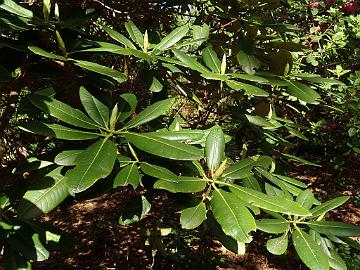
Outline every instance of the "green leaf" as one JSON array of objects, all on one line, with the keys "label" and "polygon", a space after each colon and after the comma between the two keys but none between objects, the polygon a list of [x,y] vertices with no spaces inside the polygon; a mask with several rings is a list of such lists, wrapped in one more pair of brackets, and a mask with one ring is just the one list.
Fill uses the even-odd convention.
[{"label": "green leaf", "polygon": [[55,99],[39,95],[32,95],[29,99],[38,108],[54,117],[55,117],[66,123],[79,127],[90,129],[98,129],[99,127],[94,121],[89,118],[82,112],[76,109],[74,109],[68,105]]},{"label": "green leaf", "polygon": [[290,80],[289,82],[288,80],[289,85],[288,87],[288,91],[291,95],[296,97],[301,100],[307,103],[314,104],[316,104],[318,99],[320,98],[320,95],[314,90],[308,86],[299,82],[294,80]]},{"label": "green leaf", "polygon": [[33,13],[32,11],[25,8],[15,2],[11,0],[1,0],[0,5],[0,9],[6,10],[7,11],[13,14],[17,15],[21,17],[28,18],[33,18]]},{"label": "green leaf", "polygon": [[180,222],[182,228],[185,229],[193,229],[199,227],[206,218],[206,206],[204,202],[200,202],[199,204],[193,207],[187,208],[181,211]]},{"label": "green leaf", "polygon": [[188,67],[201,73],[209,73],[209,70],[202,65],[198,62],[197,61],[195,57],[191,56],[188,55],[178,50],[176,50],[174,49],[173,51],[175,55],[182,63]]},{"label": "green leaf", "polygon": [[55,157],[54,162],[59,165],[66,166],[74,166],[76,165],[75,161],[79,154],[82,153],[83,150],[67,150],[61,152]]},{"label": "green leaf", "polygon": [[286,234],[283,235],[277,238],[269,239],[266,244],[266,247],[269,252],[275,255],[281,255],[285,253],[287,249],[288,245],[288,235]]},{"label": "green leaf", "polygon": [[126,75],[118,71],[108,67],[95,63],[87,61],[81,60],[71,59],[75,61],[75,63],[74,64],[84,69],[107,76],[115,80],[120,84],[126,81],[127,81],[127,79]]},{"label": "green leaf", "polygon": [[236,55],[239,64],[240,64],[243,70],[248,74],[253,75],[256,73],[255,69],[259,68],[261,63],[255,56],[251,55],[248,54],[241,50]]},{"label": "green leaf", "polygon": [[163,87],[163,84],[154,76],[153,75],[152,80],[149,90],[151,92],[158,92],[162,91]]},{"label": "green leaf", "polygon": [[87,113],[95,122],[104,127],[108,127],[109,119],[109,108],[100,101],[90,94],[84,87],[80,87],[79,93],[80,99]]},{"label": "green leaf", "polygon": [[158,137],[152,134],[142,133],[125,133],[124,135],[129,142],[134,145],[138,148],[142,150],[151,154],[166,158],[178,160],[197,160],[203,158],[203,151],[193,146],[178,142],[164,139]]},{"label": "green leaf", "polygon": [[290,160],[291,160],[302,163],[306,165],[321,167],[321,165],[311,162],[296,156],[290,154],[282,153],[280,154],[282,155],[289,159]]},{"label": "green leaf", "polygon": [[134,112],[137,105],[137,99],[135,95],[131,93],[126,93],[121,95],[118,101],[119,114],[117,120],[118,121],[122,122],[126,120]]},{"label": "green leaf", "polygon": [[297,196],[296,201],[297,202],[301,205],[306,209],[310,209],[314,203],[315,202],[315,198],[313,193],[309,190],[304,190]]},{"label": "green leaf", "polygon": [[288,221],[287,220],[273,219],[261,219],[257,221],[256,222],[257,228],[262,231],[269,233],[273,233],[277,234],[279,233],[283,233],[290,229],[290,225]]},{"label": "green leaf", "polygon": [[333,250],[330,251],[329,264],[331,269],[338,270],[346,270],[348,269],[344,260]]},{"label": "green leaf", "polygon": [[115,188],[119,186],[123,186],[132,185],[134,189],[139,185],[141,177],[138,170],[137,164],[133,163],[124,167],[117,175],[114,181],[113,187]]},{"label": "green leaf", "polygon": [[155,119],[162,115],[166,114],[172,107],[175,101],[175,98],[172,98],[160,101],[159,101],[149,106],[128,122],[125,126],[125,128],[129,129],[143,124]]},{"label": "green leaf", "polygon": [[347,196],[343,196],[341,197],[335,198],[331,200],[325,202],[318,206],[317,206],[310,210],[313,216],[319,216],[324,214],[333,209],[334,209],[343,204],[351,197]]},{"label": "green leaf", "polygon": [[249,158],[244,158],[224,170],[224,172],[222,176],[227,179],[241,179],[249,176],[252,175],[251,170],[256,164],[256,161],[253,160]]},{"label": "green leaf", "polygon": [[169,170],[163,167],[147,163],[143,162],[140,165],[141,171],[145,174],[153,177],[155,178],[174,179],[178,178],[176,177],[178,176]]},{"label": "green leaf", "polygon": [[147,134],[152,134],[157,137],[173,141],[198,141],[202,139],[206,135],[205,131],[201,130],[194,130],[184,129],[182,130],[177,131],[161,130],[154,132],[149,133]]},{"label": "green leaf", "polygon": [[199,192],[203,190],[206,186],[206,182],[202,179],[193,177],[179,176],[175,177],[177,178],[170,177],[172,178],[162,178],[155,182],[154,187],[156,189],[162,189],[175,193],[179,192],[182,193],[188,193]]},{"label": "green leaf", "polygon": [[244,90],[246,95],[260,96],[265,97],[269,96],[269,94],[267,92],[260,88],[259,87],[244,83],[233,80],[226,80],[226,84],[231,88],[234,90],[238,91],[240,90]]},{"label": "green leaf", "polygon": [[210,45],[202,50],[202,56],[205,63],[212,71],[216,73],[220,73],[221,62],[216,53],[212,48]]},{"label": "green leaf", "polygon": [[205,78],[205,79],[212,80],[225,81],[227,80],[227,76],[224,74],[220,74],[209,72],[205,72],[201,73],[201,76]]},{"label": "green leaf", "polygon": [[208,167],[212,172],[216,171],[220,164],[224,156],[225,146],[225,141],[224,134],[220,126],[214,126],[216,127],[212,129],[208,135],[206,139],[205,146],[205,150],[206,162]]},{"label": "green leaf", "polygon": [[199,46],[205,41],[208,39],[209,35],[210,28],[209,25],[205,24],[201,25],[193,25],[193,38],[197,45]]},{"label": "green leaf", "polygon": [[132,40],[136,43],[142,48],[143,48],[144,42],[144,37],[140,30],[137,27],[133,22],[129,20],[129,21],[125,23],[125,27]]},{"label": "green leaf", "polygon": [[66,178],[61,173],[61,169],[64,167],[59,167],[49,173],[44,177],[35,182],[35,183],[25,194],[20,202],[18,207],[17,212],[20,218],[25,219],[32,219],[41,215],[45,213],[48,213],[57,206],[69,195],[66,183]]},{"label": "green leaf", "polygon": [[164,51],[168,49],[179,41],[188,33],[189,29],[189,27],[185,25],[175,29],[165,37],[155,46],[153,50],[156,51],[154,50]]},{"label": "green leaf", "polygon": [[297,203],[285,198],[281,197],[275,197],[266,195],[261,192],[247,188],[235,185],[231,185],[230,188],[231,191],[242,200],[257,207],[267,210],[286,214],[302,216],[309,216],[310,212],[301,206]]},{"label": "green leaf", "polygon": [[308,267],[312,270],[329,270],[329,261],[327,257],[319,245],[312,238],[312,237],[302,230],[298,228],[292,233],[292,238],[295,249],[300,258],[304,263]]},{"label": "green leaf", "polygon": [[130,48],[135,49],[136,49],[136,46],[127,38],[123,35],[116,31],[106,26],[102,25],[102,29],[113,39],[118,42]]},{"label": "green leaf", "polygon": [[67,183],[71,194],[81,192],[87,189],[95,183],[96,181],[109,175],[113,168],[115,162],[117,149],[114,143],[106,138],[101,140],[90,146],[86,149],[80,154],[78,156],[75,161],[76,167],[66,173]]},{"label": "green leaf", "polygon": [[3,265],[5,270],[32,270],[32,268],[31,263],[26,260],[26,259],[16,252],[8,245],[4,245],[3,252]]},{"label": "green leaf", "polygon": [[47,58],[57,60],[63,61],[67,61],[67,58],[64,57],[59,55],[56,55],[52,53],[50,53],[38,47],[34,46],[29,46],[28,49],[33,52],[33,53],[41,56]]},{"label": "green leaf", "polygon": [[53,163],[48,161],[42,160],[40,160],[34,157],[30,157],[32,158],[29,158],[15,167],[12,171],[13,174],[21,174],[25,172],[28,172],[38,170],[49,166],[55,164]]},{"label": "green leaf", "polygon": [[300,181],[293,178],[281,175],[276,174],[272,174],[278,178],[291,184],[297,186],[301,188],[307,188],[307,185],[304,183]]},{"label": "green leaf", "polygon": [[269,121],[266,118],[259,116],[245,115],[249,122],[254,125],[262,127],[266,129],[275,129],[278,128]]},{"label": "green leaf", "polygon": [[19,128],[25,131],[40,135],[47,136],[55,137],[59,139],[70,140],[87,140],[96,138],[100,135],[92,132],[90,132],[77,130],[56,124],[47,124],[36,121],[30,123],[26,123],[22,124]]},{"label": "green leaf", "polygon": [[236,254],[244,255],[245,253],[245,243],[237,241],[224,233],[219,223],[216,221],[211,212],[208,212],[207,216],[206,223],[208,226],[209,230],[221,243],[225,248],[235,253]]},{"label": "green leaf", "polygon": [[346,85],[342,82],[335,79],[328,78],[324,78],[318,75],[314,74],[307,74],[301,73],[303,74],[296,74],[295,76],[304,80],[318,84],[336,85],[340,85],[344,86]]},{"label": "green leaf", "polygon": [[124,213],[123,212],[119,219],[119,224],[122,225],[128,225],[139,221],[143,219],[148,214],[151,209],[151,205],[144,196],[138,196],[134,198],[136,199],[131,199],[130,203],[126,206]]},{"label": "green leaf", "polygon": [[266,78],[260,76],[247,74],[234,73],[230,73],[230,75],[234,78],[242,79],[243,80],[250,81],[262,84],[271,84],[269,80]]},{"label": "green leaf", "polygon": [[360,227],[358,226],[353,225],[335,221],[311,221],[307,222],[307,224],[310,228],[320,233],[325,234],[329,234],[339,236],[343,236],[347,237],[352,236],[360,236]]},{"label": "green leaf", "polygon": [[231,193],[216,189],[212,192],[211,199],[211,205],[214,216],[223,229],[224,233],[232,237],[237,241],[247,243],[251,242],[252,238],[249,234],[252,231],[256,230],[256,225],[255,221],[253,217],[247,208]]}]

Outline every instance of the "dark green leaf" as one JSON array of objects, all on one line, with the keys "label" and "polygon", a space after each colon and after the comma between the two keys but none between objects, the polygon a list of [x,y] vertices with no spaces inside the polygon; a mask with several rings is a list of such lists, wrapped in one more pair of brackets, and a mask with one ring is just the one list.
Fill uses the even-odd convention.
[{"label": "dark green leaf", "polygon": [[320,233],[325,234],[329,234],[339,236],[343,236],[347,237],[352,236],[360,236],[360,227],[358,226],[353,225],[335,221],[311,221],[307,222],[307,224],[310,228]]},{"label": "dark green leaf", "polygon": [[166,114],[172,107],[175,101],[174,97],[166,100],[159,101],[149,106],[135,117],[128,122],[125,126],[127,129],[141,125],[157,118],[162,115]]},{"label": "dark green leaf", "polygon": [[75,61],[75,63],[74,64],[84,69],[104,75],[114,79],[115,80],[120,84],[126,81],[127,79],[126,75],[118,71],[108,67],[95,63],[87,61],[81,60],[71,59]]},{"label": "dark green leaf", "polygon": [[131,224],[137,222],[141,220],[148,214],[151,209],[151,205],[144,196],[138,196],[134,199],[132,199],[125,209],[125,212],[120,216],[119,220],[119,224],[122,225],[126,225]]},{"label": "dark green leaf", "polygon": [[160,130],[156,132],[149,133],[147,134],[152,134],[157,137],[173,141],[198,141],[205,137],[205,131],[201,130],[194,130],[182,129],[184,130],[174,131],[164,130]]},{"label": "dark green leaf", "polygon": [[178,50],[173,50],[174,53],[177,58],[184,64],[190,68],[197,71],[201,73],[209,73],[209,70],[207,69],[197,61],[195,57],[191,56],[188,55]]},{"label": "dark green leaf", "polygon": [[269,233],[283,233],[290,229],[290,224],[287,220],[281,219],[263,219],[256,221],[257,227],[260,230]]},{"label": "dark green leaf", "polygon": [[288,88],[288,92],[292,95],[303,101],[307,103],[314,104],[316,104],[318,99],[320,98],[320,95],[314,90],[308,86],[297,81],[291,80],[293,81],[288,81],[289,85]]},{"label": "dark green leaf", "polygon": [[180,222],[182,228],[185,229],[193,229],[197,227],[202,224],[202,223],[206,218],[206,206],[204,202],[200,202],[199,204],[193,207],[187,208],[181,211]]},{"label": "dark green leaf", "polygon": [[297,202],[301,205],[306,209],[310,209],[314,203],[315,202],[315,198],[313,193],[309,190],[304,190],[297,196],[296,201]]},{"label": "dark green leaf", "polygon": [[86,149],[80,154],[78,156],[75,161],[76,167],[66,173],[67,184],[71,193],[72,194],[81,192],[87,189],[95,183],[96,181],[109,175],[113,168],[115,162],[117,149],[114,143],[107,139],[104,139],[97,142]]},{"label": "dark green leaf", "polygon": [[205,63],[212,71],[216,73],[220,73],[221,62],[217,56],[216,52],[213,50],[211,46],[209,46],[202,50],[202,56]]},{"label": "dark green leaf", "polygon": [[205,187],[207,183],[202,179],[193,177],[179,176],[175,177],[177,178],[170,177],[172,178],[167,178],[159,179],[159,180],[155,182],[154,187],[156,189],[162,189],[175,193],[179,192],[182,193],[187,193],[198,192],[202,191]]},{"label": "dark green leaf", "polygon": [[253,160],[249,158],[244,158],[224,170],[224,172],[222,176],[227,179],[241,179],[249,176],[252,175],[251,170],[255,165],[256,167],[256,161]]},{"label": "dark green leaf", "polygon": [[175,29],[160,41],[154,48],[154,50],[164,51],[168,49],[179,41],[188,33],[189,29],[189,27],[185,25]]},{"label": "dark green leaf", "polygon": [[138,148],[144,151],[154,155],[171,159],[180,160],[197,160],[203,158],[203,151],[193,146],[178,142],[164,139],[158,137],[152,134],[142,133],[127,133],[124,135],[130,143],[134,145]]},{"label": "dark green leaf", "polygon": [[117,121],[123,122],[124,121],[129,117],[130,117],[133,112],[134,112],[137,105],[137,99],[135,95],[131,93],[124,93],[126,94],[122,94],[119,99],[118,102],[119,113]]},{"label": "dark green leaf", "polygon": [[69,195],[66,183],[65,178],[61,173],[62,167],[59,167],[49,173],[44,177],[35,182],[35,183],[25,194],[20,203],[17,211],[20,218],[25,219],[32,219],[36,217],[45,213],[48,213],[57,206]]},{"label": "dark green leaf", "polygon": [[117,175],[114,181],[113,187],[115,188],[119,186],[123,186],[132,185],[134,189],[138,186],[140,182],[140,177],[141,179],[138,169],[137,164],[133,163],[124,167]]},{"label": "dark green leaf", "polygon": [[147,175],[154,177],[155,178],[174,179],[178,178],[176,177],[178,176],[169,170],[163,167],[147,163],[143,162],[140,166],[142,172]]},{"label": "dark green leaf", "polygon": [[50,114],[50,115],[59,119],[62,121],[75,126],[90,129],[98,129],[99,127],[94,121],[89,118],[82,112],[76,109],[74,109],[68,105],[55,99],[39,95],[32,95],[29,99],[34,105],[43,111]]},{"label": "dark green leaf", "polygon": [[231,193],[216,189],[211,196],[211,201],[212,211],[216,220],[217,220],[226,234],[232,237],[237,241],[247,243],[251,242],[252,238],[249,234],[252,231],[256,230],[256,225],[255,221],[253,217],[247,208]]},{"label": "dark green leaf", "polygon": [[144,42],[144,37],[140,30],[137,27],[133,22],[129,20],[129,21],[125,23],[125,27],[132,40],[138,44],[141,48],[143,48]]},{"label": "dark green leaf", "polygon": [[11,0],[1,0],[0,5],[0,9],[6,10],[7,11],[13,14],[17,15],[21,17],[29,18],[33,18],[33,13],[32,11],[25,8],[15,2]]},{"label": "dark green leaf", "polygon": [[104,127],[108,127],[109,121],[109,108],[106,106],[100,101],[90,94],[84,87],[80,87],[79,93],[80,99],[87,113],[95,122]]},{"label": "dark green leaf", "polygon": [[51,59],[63,61],[67,61],[67,58],[64,57],[59,55],[56,55],[52,53],[50,53],[38,47],[34,46],[29,46],[28,49],[34,53],[43,57]]},{"label": "dark green leaf", "polygon": [[78,156],[83,150],[67,150],[61,152],[55,157],[54,162],[59,165],[66,166],[76,166],[75,161]]},{"label": "dark green leaf", "polygon": [[261,96],[266,97],[270,95],[265,91],[258,87],[253,85],[240,82],[233,80],[226,80],[226,84],[231,88],[237,91],[240,90],[244,90],[246,95]]},{"label": "dark green leaf", "polygon": [[292,233],[292,238],[295,249],[300,258],[305,264],[308,267],[312,270],[329,270],[329,261],[327,257],[319,245],[312,239],[310,235],[298,228]]},{"label": "dark green leaf", "polygon": [[275,255],[281,255],[285,253],[287,249],[288,245],[288,235],[286,234],[283,235],[277,238],[269,239],[266,244],[266,247],[269,252]]},{"label": "dark green leaf", "polygon": [[341,197],[335,198],[331,200],[325,202],[310,210],[313,216],[319,216],[324,214],[331,210],[336,208],[345,203],[350,197],[348,196],[343,196]]},{"label": "dark green leaf", "polygon": [[70,140],[87,140],[96,138],[100,135],[95,133],[86,131],[82,131],[69,128],[61,125],[55,124],[47,124],[35,121],[34,122],[22,124],[19,128],[25,131],[40,135],[55,137],[59,139]]},{"label": "dark green leaf", "polygon": [[206,139],[205,146],[205,150],[206,162],[209,169],[209,170],[213,172],[216,171],[220,164],[224,156],[225,146],[225,141],[224,134],[220,126],[216,126],[215,128],[211,130]]},{"label": "dark green leaf", "polygon": [[123,35],[116,31],[108,27],[103,25],[104,26],[101,26],[105,31],[108,35],[116,41],[130,48],[135,49],[136,49],[135,45],[127,38]]}]

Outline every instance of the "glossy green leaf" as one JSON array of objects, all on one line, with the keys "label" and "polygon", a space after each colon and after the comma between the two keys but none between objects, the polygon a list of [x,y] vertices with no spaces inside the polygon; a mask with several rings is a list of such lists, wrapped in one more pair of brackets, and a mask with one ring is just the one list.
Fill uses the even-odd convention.
[{"label": "glossy green leaf", "polygon": [[80,99],[84,108],[87,113],[95,122],[104,127],[107,127],[109,123],[109,108],[96,98],[87,91],[84,87],[80,87],[79,93]]},{"label": "glossy green leaf", "polygon": [[130,48],[135,49],[136,49],[136,46],[127,38],[123,35],[116,31],[106,26],[102,25],[102,29],[113,39],[118,42]]},{"label": "glossy green leaf", "polygon": [[192,229],[196,228],[201,225],[206,218],[206,206],[204,202],[200,202],[199,204],[193,207],[187,208],[181,211],[180,222],[182,228],[185,229]]},{"label": "glossy green leaf", "polygon": [[344,83],[335,79],[328,78],[324,78],[316,74],[307,74],[301,73],[303,74],[296,74],[295,76],[307,81],[318,84],[337,85],[345,85]]},{"label": "glossy green leaf", "polygon": [[182,143],[176,141],[172,141],[160,138],[152,134],[142,133],[125,133],[124,135],[131,144],[144,151],[154,155],[171,159],[180,160],[197,160],[203,158],[203,151],[200,149],[193,146]]},{"label": "glossy green leaf", "polygon": [[174,179],[173,177],[160,179],[159,180],[155,182],[154,187],[156,189],[162,189],[175,193],[179,192],[182,193],[188,193],[199,192],[203,190],[206,186],[206,182],[202,179],[193,177],[179,176],[178,176]]},{"label": "glossy green leaf", "polygon": [[215,126],[215,128],[211,130],[206,139],[205,146],[205,150],[206,162],[209,169],[209,170],[213,172],[216,171],[220,164],[224,156],[225,146],[225,141],[224,134],[220,126]]},{"label": "glossy green leaf", "polygon": [[0,9],[2,9],[11,13],[17,15],[21,17],[27,18],[31,18],[33,17],[33,13],[32,11],[25,8],[20,5],[18,5],[15,1],[9,0],[1,0],[0,5]]},{"label": "glossy green leaf", "polygon": [[64,57],[59,55],[56,55],[52,53],[50,53],[38,47],[34,46],[29,46],[28,49],[35,54],[39,55],[46,58],[57,60],[63,61],[67,61],[67,58]]},{"label": "glossy green leaf", "polygon": [[319,216],[324,214],[331,210],[336,208],[345,203],[350,197],[348,196],[341,196],[343,197],[338,197],[331,200],[325,202],[320,205],[317,206],[310,210],[313,216]]},{"label": "glossy green leaf", "polygon": [[123,122],[124,121],[129,117],[130,117],[133,112],[134,112],[137,105],[137,98],[134,94],[130,93],[126,93],[121,95],[118,101],[118,107],[119,113],[117,121]]},{"label": "glossy green leaf", "polygon": [[90,146],[86,149],[80,154],[78,156],[75,161],[76,167],[66,173],[67,183],[71,194],[82,192],[90,187],[97,181],[101,178],[104,178],[109,175],[113,168],[115,162],[117,150],[115,144],[111,141],[107,139],[103,139]]},{"label": "glossy green leaf", "polygon": [[327,257],[319,245],[312,239],[313,238],[301,229],[296,229],[292,235],[293,244],[297,253],[306,266],[313,270],[329,270],[329,261]]},{"label": "glossy green leaf", "polygon": [[300,181],[293,178],[281,175],[276,174],[272,174],[278,178],[291,184],[297,186],[301,188],[307,188],[307,185],[304,183]]},{"label": "glossy green leaf", "polygon": [[115,80],[120,84],[126,81],[127,81],[127,79],[126,75],[118,71],[108,67],[95,63],[87,61],[82,60],[78,60],[72,59],[75,61],[74,64],[84,69],[107,76]]},{"label": "glossy green leaf", "polygon": [[62,102],[52,98],[46,97],[39,95],[32,95],[29,99],[34,105],[43,111],[50,114],[52,116],[57,118],[66,123],[79,127],[90,129],[98,129],[99,127],[94,121],[89,118],[82,112],[76,109],[74,109],[68,105]]},{"label": "glossy green leaf", "polygon": [[256,221],[257,228],[262,231],[269,233],[273,233],[277,234],[279,233],[283,233],[290,229],[290,224],[287,220],[281,219],[269,219],[265,218],[267,219],[261,219]]},{"label": "glossy green leaf", "polygon": [[230,75],[234,78],[242,79],[243,80],[250,81],[262,84],[271,84],[269,80],[266,78],[260,76],[247,74],[234,73],[230,73]]},{"label": "glossy green leaf", "polygon": [[227,179],[241,179],[249,176],[252,175],[251,170],[256,164],[256,161],[253,160],[249,158],[244,158],[224,170],[224,172],[222,176]]},{"label": "glossy green leaf", "polygon": [[259,68],[261,63],[255,56],[251,55],[248,54],[243,51],[240,50],[237,54],[236,56],[238,62],[242,68],[247,74],[254,75],[256,71],[255,69]]},{"label": "glossy green leaf", "polygon": [[176,57],[177,58],[185,65],[192,69],[197,71],[201,73],[209,73],[209,70],[199,63],[194,56],[190,56],[178,50],[176,50],[174,49],[173,51]]},{"label": "glossy green leaf", "polygon": [[144,196],[138,196],[131,200],[129,204],[128,203],[124,211],[121,215],[119,219],[119,224],[122,225],[126,225],[134,223],[139,221],[143,219],[149,213],[151,209],[151,205],[148,201]]},{"label": "glossy green leaf", "polygon": [[208,39],[209,35],[210,29],[209,25],[205,24],[201,25],[193,25],[193,38],[197,45],[199,46]]},{"label": "glossy green leaf", "polygon": [[247,243],[251,242],[252,238],[249,234],[252,231],[256,230],[256,225],[255,221],[253,217],[249,211],[232,193],[226,192],[222,190],[214,190],[211,196],[211,205],[213,214],[215,218],[222,228],[225,233],[226,234],[232,237],[237,241]]},{"label": "glossy green leaf", "polygon": [[347,237],[352,236],[360,236],[360,227],[350,224],[334,221],[310,221],[306,223],[310,228],[320,233],[325,234],[329,234],[337,236],[343,236]]},{"label": "glossy green leaf", "polygon": [[26,123],[22,124],[19,128],[25,131],[40,135],[55,137],[59,139],[70,140],[87,140],[96,138],[100,135],[92,132],[90,132],[77,130],[66,127],[61,125],[55,124],[47,124],[36,121],[30,123]]},{"label": "glossy green leaf", "polygon": [[205,137],[206,133],[205,131],[201,130],[194,130],[182,129],[184,130],[174,131],[164,130],[160,130],[156,132],[149,133],[147,134],[152,134],[157,137],[173,141],[198,141]]},{"label": "glossy green leaf", "polygon": [[20,202],[19,206],[17,211],[20,218],[25,219],[32,219],[36,217],[45,213],[48,213],[57,206],[69,195],[66,183],[66,178],[61,173],[62,167],[59,167],[49,173],[44,177],[35,182],[35,183],[25,194]]},{"label": "glossy green leaf", "polygon": [[265,195],[264,193],[244,187],[242,187],[235,185],[230,186],[231,191],[242,200],[257,207],[267,210],[287,214],[302,216],[309,216],[310,212],[297,203],[285,198],[281,197],[276,197]]},{"label": "glossy green leaf", "polygon": [[288,235],[286,234],[283,235],[277,238],[269,239],[266,244],[266,247],[269,252],[275,255],[281,255],[285,253],[287,249],[288,245]]},{"label": "glossy green leaf", "polygon": [[204,72],[200,74],[202,75],[201,76],[208,80],[212,80],[225,81],[227,80],[227,76],[224,74],[220,74],[209,72]]},{"label": "glossy green leaf", "polygon": [[318,99],[320,98],[320,95],[314,90],[308,86],[304,84],[297,81],[291,80],[293,81],[288,81],[289,84],[288,89],[289,94],[290,94],[307,103],[314,104],[316,104]]},{"label": "glossy green leaf", "polygon": [[138,170],[137,164],[133,163],[126,166],[122,169],[120,171],[117,175],[114,181],[113,187],[115,188],[119,186],[123,186],[132,185],[135,190],[140,183],[140,181],[141,177]]},{"label": "glossy green leaf", "polygon": [[168,49],[174,45],[184,37],[188,32],[189,31],[189,27],[186,25],[185,25],[175,29],[165,37],[155,46],[153,50],[156,51],[154,50],[164,51]]},{"label": "glossy green leaf", "polygon": [[262,190],[257,179],[254,176],[250,175],[249,176],[242,178],[241,177],[244,187],[245,187],[262,192]]},{"label": "glossy green leaf", "polygon": [[133,22],[129,20],[129,21],[125,23],[125,27],[128,33],[132,40],[136,43],[142,48],[143,48],[144,42],[144,37],[140,30],[137,27]]},{"label": "glossy green leaf", "polygon": [[21,174],[25,172],[28,172],[37,170],[48,167],[49,166],[55,164],[53,163],[48,161],[42,160],[40,160],[34,157],[30,157],[32,158],[29,158],[15,167],[12,171],[13,174]]},{"label": "glossy green leaf", "polygon": [[141,125],[157,118],[162,115],[166,114],[172,107],[175,101],[175,98],[171,98],[165,100],[159,101],[149,106],[128,122],[125,126],[127,129]]},{"label": "glossy green leaf", "polygon": [[226,80],[226,84],[231,88],[234,90],[238,91],[240,90],[244,90],[246,95],[247,95],[259,96],[266,97],[270,95],[265,91],[262,89],[258,87],[253,85],[240,82],[233,80]]},{"label": "glossy green leaf", "polygon": [[145,174],[151,176],[155,178],[174,179],[178,178],[176,177],[178,176],[169,170],[163,167],[147,163],[143,162],[140,165],[141,171]]},{"label": "glossy green leaf", "polygon": [[210,45],[202,50],[202,56],[205,63],[212,71],[216,73],[220,73],[221,62],[216,53],[212,48]]},{"label": "glossy green leaf", "polygon": [[321,167],[321,165],[314,163],[304,159],[290,154],[282,153],[280,154],[282,155],[289,159],[290,160],[291,160],[302,163],[306,165]]},{"label": "glossy green leaf", "polygon": [[277,128],[277,127],[265,118],[260,116],[245,115],[249,122],[254,125],[262,127],[266,129],[273,129]]},{"label": "glossy green leaf", "polygon": [[62,166],[76,166],[75,161],[79,154],[82,153],[83,150],[65,150],[67,151],[63,151],[58,154],[57,155],[54,160],[55,163]]},{"label": "glossy green leaf", "polygon": [[163,87],[163,85],[161,81],[159,80],[154,76],[153,75],[152,80],[149,90],[150,92],[154,92],[154,93],[162,91]]},{"label": "glossy green leaf", "polygon": [[310,209],[314,203],[315,202],[315,198],[313,193],[309,190],[304,190],[297,196],[296,201],[297,202],[301,205],[306,209]]}]

